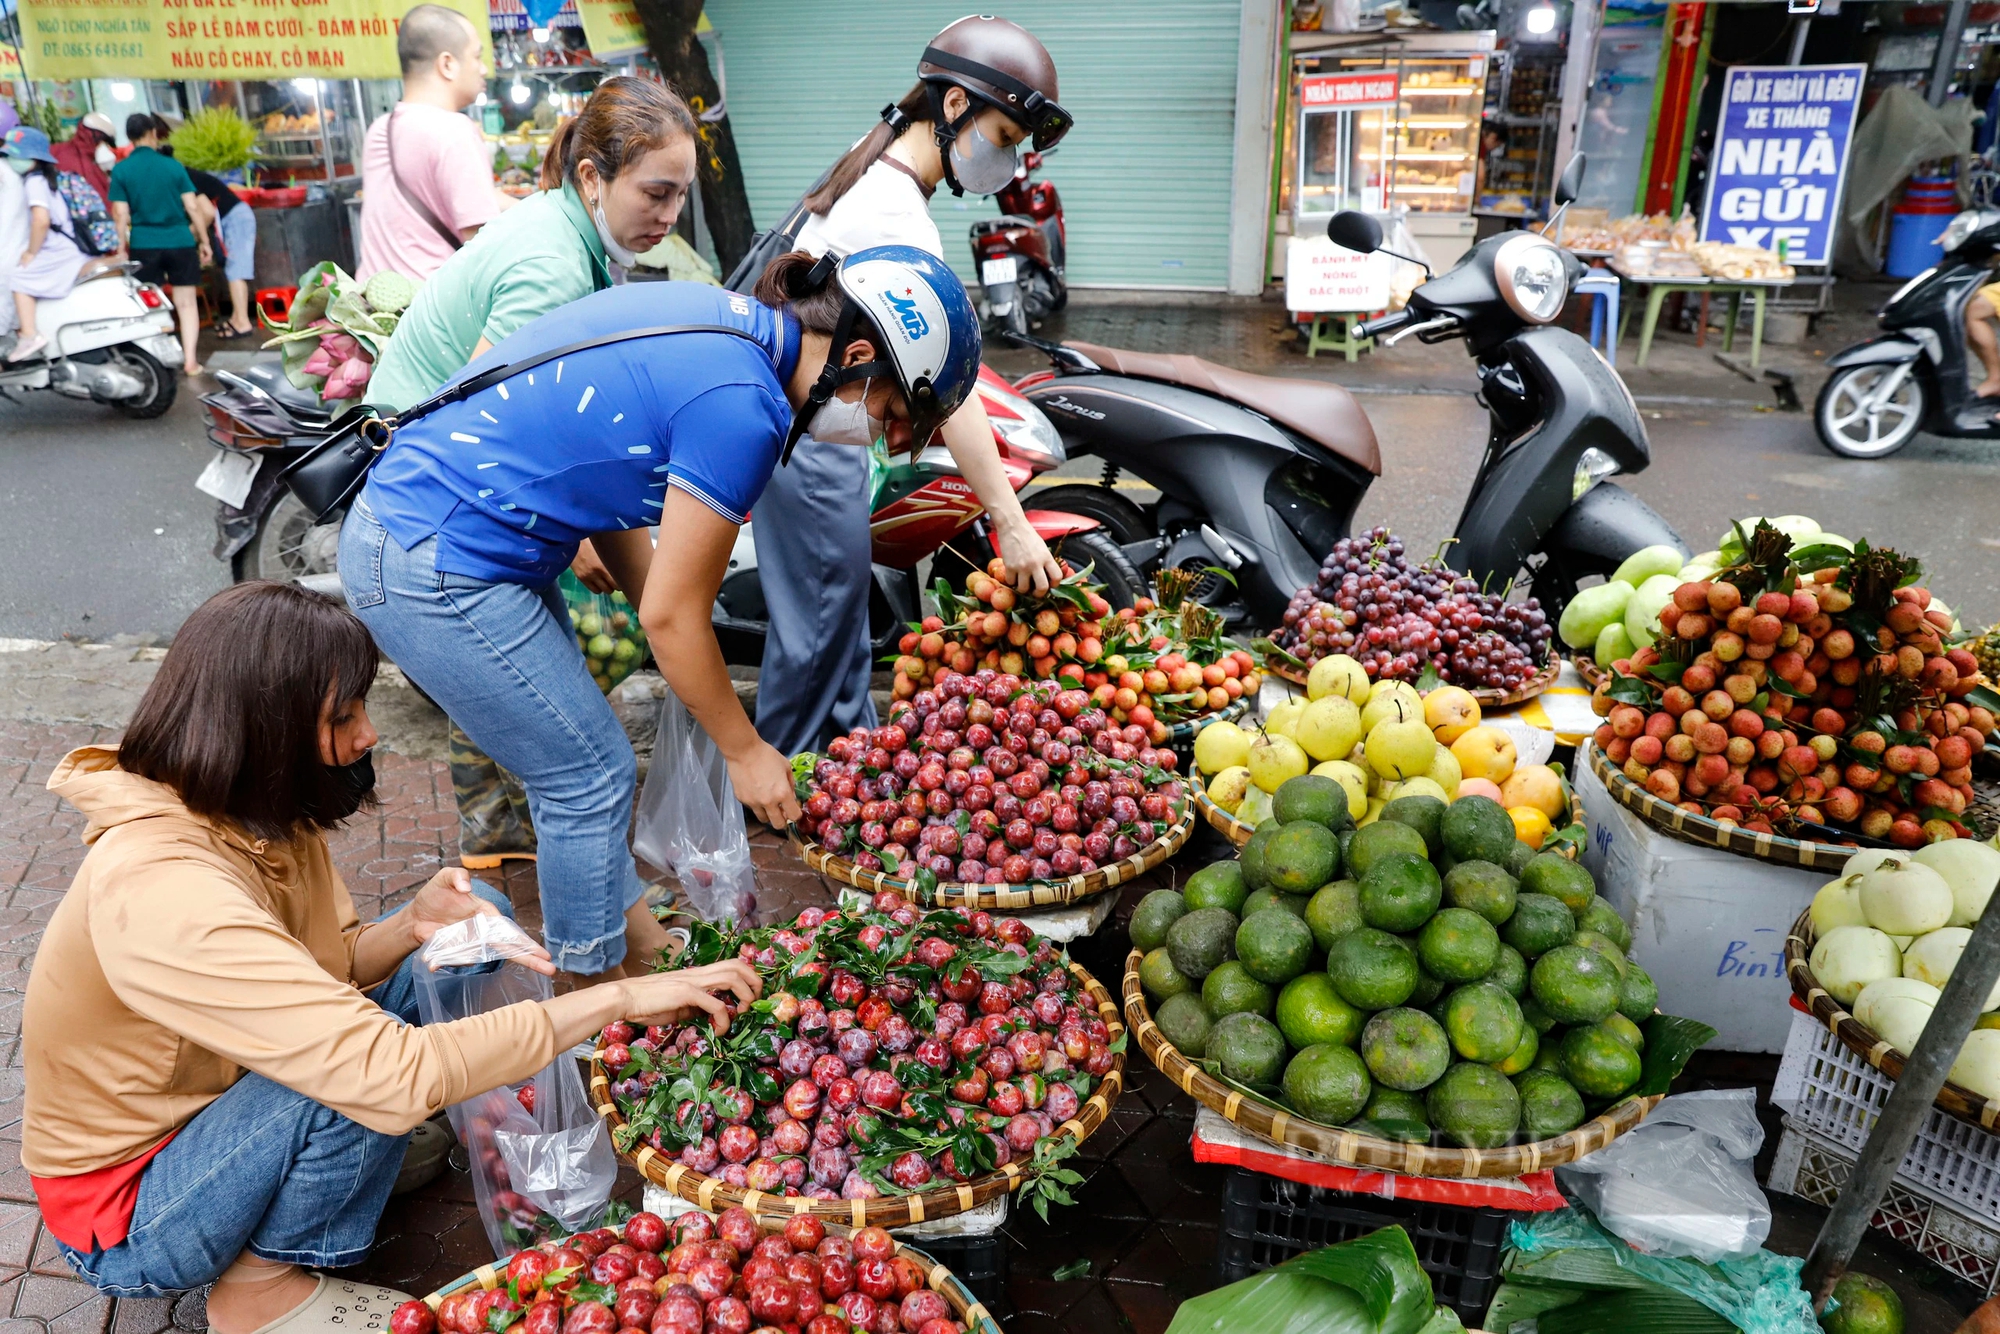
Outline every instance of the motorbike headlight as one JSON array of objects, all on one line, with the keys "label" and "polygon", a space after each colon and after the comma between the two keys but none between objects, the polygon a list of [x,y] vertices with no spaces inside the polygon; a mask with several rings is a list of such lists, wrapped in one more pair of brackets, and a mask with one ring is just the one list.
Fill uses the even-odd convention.
[{"label": "motorbike headlight", "polygon": [[1524,320],[1536,324],[1545,324],[1557,317],[1568,295],[1568,270],[1563,255],[1557,247],[1538,235],[1522,234],[1506,242],[1494,255],[1495,280],[1501,294],[1511,309]]},{"label": "motorbike headlight", "polygon": [[1059,433],[1048,418],[1038,407],[1023,398],[1006,404],[1019,415],[1012,418],[994,415],[991,419],[995,428],[1006,442],[1010,450],[1019,454],[1046,456],[1052,466],[1066,462],[1066,452]]},{"label": "motorbike headlight", "polygon": [[1603,451],[1595,447],[1588,447],[1579,457],[1573,478],[1572,503],[1580,499],[1592,488],[1603,480],[1618,473],[1620,469],[1618,463]]}]

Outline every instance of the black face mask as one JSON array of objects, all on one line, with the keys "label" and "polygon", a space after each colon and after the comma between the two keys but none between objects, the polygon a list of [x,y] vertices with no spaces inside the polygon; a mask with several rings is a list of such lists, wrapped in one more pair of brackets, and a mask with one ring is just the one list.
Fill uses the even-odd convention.
[{"label": "black face mask", "polygon": [[320,826],[331,826],[353,815],[372,795],[376,780],[371,750],[348,765],[324,766],[333,779],[333,793],[323,801],[310,799],[303,803],[307,816]]}]

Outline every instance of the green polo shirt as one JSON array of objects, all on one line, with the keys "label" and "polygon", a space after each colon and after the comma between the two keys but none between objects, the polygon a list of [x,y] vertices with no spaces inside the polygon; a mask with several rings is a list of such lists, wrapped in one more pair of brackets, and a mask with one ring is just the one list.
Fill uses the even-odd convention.
[{"label": "green polo shirt", "polygon": [[559,191],[535,194],[486,225],[424,283],[385,348],[368,386],[367,401],[399,412],[427,398],[466,365],[481,338],[495,345],[535,318],[611,284],[608,261],[595,227],[572,184]]},{"label": "green polo shirt", "polygon": [[138,147],[110,172],[110,202],[124,202],[130,207],[130,249],[137,250],[192,248],[196,243],[181,196],[195,193],[195,187],[185,167],[175,160],[148,147]]}]

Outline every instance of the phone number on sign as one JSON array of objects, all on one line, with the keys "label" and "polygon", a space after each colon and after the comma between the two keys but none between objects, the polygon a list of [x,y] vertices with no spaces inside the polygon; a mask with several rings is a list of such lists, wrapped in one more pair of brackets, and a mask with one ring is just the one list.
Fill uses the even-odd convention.
[{"label": "phone number on sign", "polygon": [[40,45],[42,56],[49,57],[141,58],[145,53],[145,44],[137,42],[44,42]]}]

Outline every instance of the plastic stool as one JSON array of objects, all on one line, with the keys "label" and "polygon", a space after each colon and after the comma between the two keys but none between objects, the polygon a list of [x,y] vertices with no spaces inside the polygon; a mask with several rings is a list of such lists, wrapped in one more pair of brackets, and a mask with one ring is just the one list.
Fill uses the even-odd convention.
[{"label": "plastic stool", "polygon": [[267,320],[273,323],[282,323],[287,320],[289,307],[296,297],[298,290],[296,286],[257,289],[254,294],[254,302],[263,312]]},{"label": "plastic stool", "polygon": [[1596,298],[1592,305],[1590,343],[1604,352],[1607,361],[1615,367],[1617,333],[1619,326],[1620,280],[1606,270],[1591,270],[1575,285],[1574,292],[1580,295],[1588,294]]}]

